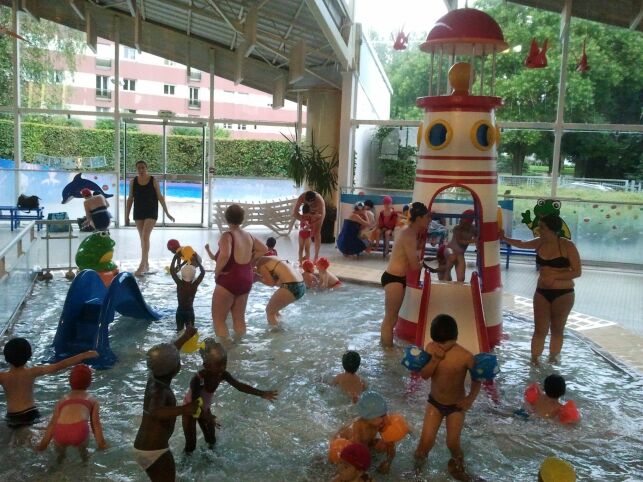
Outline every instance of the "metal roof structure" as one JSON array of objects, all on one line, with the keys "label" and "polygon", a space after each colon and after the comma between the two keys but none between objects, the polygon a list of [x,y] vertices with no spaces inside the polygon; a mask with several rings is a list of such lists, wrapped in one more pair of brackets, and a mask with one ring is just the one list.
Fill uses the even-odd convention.
[{"label": "metal roof structure", "polygon": [[[319,87],[341,88],[341,72],[353,66],[353,40],[354,30],[346,0],[46,0],[22,0],[20,7],[34,17],[46,19],[87,33],[89,45],[96,36],[121,43],[208,73],[213,58],[215,75],[267,92],[273,92],[280,83],[287,99],[296,100],[296,91]],[[12,7],[12,0],[0,0],[0,4]]]}]

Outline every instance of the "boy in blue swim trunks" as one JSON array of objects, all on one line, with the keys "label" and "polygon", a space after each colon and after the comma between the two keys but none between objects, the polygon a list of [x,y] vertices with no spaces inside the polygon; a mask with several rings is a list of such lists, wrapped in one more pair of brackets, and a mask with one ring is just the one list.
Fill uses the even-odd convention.
[{"label": "boy in blue swim trunks", "polygon": [[425,414],[421,437],[415,455],[417,465],[421,466],[434,445],[437,433],[443,419],[446,418],[446,427],[447,433],[446,444],[452,456],[448,464],[450,474],[458,480],[466,480],[463,461],[463,454],[460,444],[460,437],[466,412],[472,405],[480,390],[481,382],[472,380],[469,394],[465,395],[465,379],[468,371],[474,368],[474,358],[472,354],[457,343],[458,330],[456,321],[450,315],[440,314],[432,320],[430,333],[432,340],[425,349],[431,356],[429,363],[423,367],[420,373],[423,379],[431,379],[431,389]]}]

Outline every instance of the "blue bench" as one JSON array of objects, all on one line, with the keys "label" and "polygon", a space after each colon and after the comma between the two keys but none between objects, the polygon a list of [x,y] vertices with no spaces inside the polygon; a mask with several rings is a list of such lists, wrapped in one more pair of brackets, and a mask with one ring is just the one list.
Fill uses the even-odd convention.
[{"label": "blue bench", "polygon": [[[10,220],[10,225],[12,231],[19,227],[21,220],[44,220],[44,207],[40,207],[32,209],[23,208],[16,206],[0,206],[0,220]],[[42,228],[42,224],[37,224],[37,229],[39,232]]]},{"label": "blue bench", "polygon": [[536,251],[533,249],[516,248],[506,243],[501,241],[500,253],[506,255],[506,259],[505,266],[508,270],[511,256],[519,255],[522,256],[536,257]]}]

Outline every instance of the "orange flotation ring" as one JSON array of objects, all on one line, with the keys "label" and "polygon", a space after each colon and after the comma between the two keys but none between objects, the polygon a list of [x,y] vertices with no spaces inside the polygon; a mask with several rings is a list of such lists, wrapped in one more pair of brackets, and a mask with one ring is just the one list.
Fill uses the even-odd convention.
[{"label": "orange flotation ring", "polygon": [[569,400],[559,409],[558,415],[560,422],[564,424],[575,423],[580,421],[580,414],[576,405],[574,401]]},{"label": "orange flotation ring", "polygon": [[384,442],[391,442],[396,443],[403,439],[409,432],[409,427],[404,417],[398,413],[392,413],[387,415],[384,423],[384,427],[381,432],[381,437]]},{"label": "orange flotation ring", "polygon": [[330,462],[335,463],[335,464],[340,462],[341,458],[340,456],[343,449],[353,443],[349,440],[344,438],[336,438],[330,441],[328,457]]},{"label": "orange flotation ring", "polygon": [[110,271],[105,271],[97,272],[97,273],[103,282],[106,287],[110,286],[112,281],[114,278],[119,272],[118,268],[116,268]]}]

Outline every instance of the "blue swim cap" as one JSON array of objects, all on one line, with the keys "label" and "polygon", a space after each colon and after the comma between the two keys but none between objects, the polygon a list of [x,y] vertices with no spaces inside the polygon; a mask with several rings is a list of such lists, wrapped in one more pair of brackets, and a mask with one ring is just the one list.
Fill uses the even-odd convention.
[{"label": "blue swim cap", "polygon": [[472,379],[476,381],[485,380],[493,380],[499,372],[499,369],[496,355],[489,353],[480,353],[474,356],[474,368],[470,371]]},{"label": "blue swim cap", "polygon": [[425,351],[418,347],[414,345],[410,345],[405,348],[404,352],[404,356],[401,362],[401,364],[411,371],[415,372],[419,372],[431,359],[431,355]]},{"label": "blue swim cap", "polygon": [[357,410],[360,417],[368,420],[371,419],[386,415],[387,411],[387,405],[385,400],[379,393],[372,391],[365,391],[361,396],[357,404]]}]

